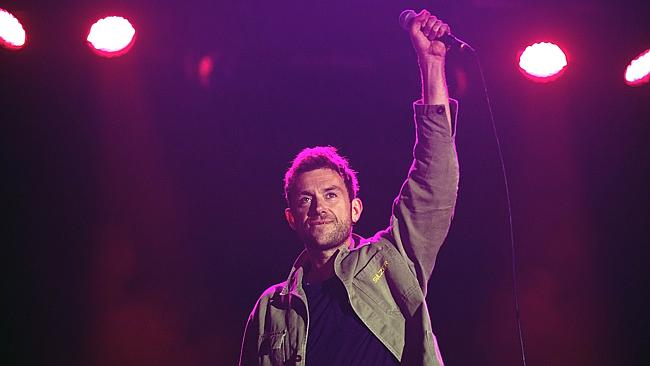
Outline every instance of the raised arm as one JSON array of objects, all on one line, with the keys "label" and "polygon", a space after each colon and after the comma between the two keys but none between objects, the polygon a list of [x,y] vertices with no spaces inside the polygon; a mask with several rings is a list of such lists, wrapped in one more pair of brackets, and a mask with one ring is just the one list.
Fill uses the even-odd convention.
[{"label": "raised arm", "polygon": [[416,138],[413,154],[414,159],[407,178],[393,206],[393,214],[390,231],[397,247],[407,260],[425,293],[428,281],[432,273],[438,251],[448,232],[456,201],[459,173],[452,126],[452,114],[455,118],[456,104],[453,100],[450,106],[444,71],[446,48],[436,38],[449,31],[449,27],[426,11],[422,11],[413,20],[409,33],[418,57],[422,81],[422,99],[414,104],[416,128]]},{"label": "raised arm", "polygon": [[422,103],[428,105],[442,105],[446,108],[448,121],[451,121],[451,116],[449,112],[449,98],[445,76],[445,66],[446,46],[441,42],[435,39],[451,31],[449,26],[429,13],[427,10],[423,10],[415,17],[411,23],[409,31],[410,38],[416,52],[420,69],[422,85]]}]

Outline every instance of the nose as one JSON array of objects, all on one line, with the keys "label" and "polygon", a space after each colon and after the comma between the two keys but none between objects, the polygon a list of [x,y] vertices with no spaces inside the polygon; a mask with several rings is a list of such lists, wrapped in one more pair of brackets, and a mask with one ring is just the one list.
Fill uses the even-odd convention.
[{"label": "nose", "polygon": [[309,215],[313,217],[314,216],[319,216],[325,212],[323,205],[324,200],[321,198],[315,196],[315,197],[312,198],[312,200],[311,204],[309,208]]}]

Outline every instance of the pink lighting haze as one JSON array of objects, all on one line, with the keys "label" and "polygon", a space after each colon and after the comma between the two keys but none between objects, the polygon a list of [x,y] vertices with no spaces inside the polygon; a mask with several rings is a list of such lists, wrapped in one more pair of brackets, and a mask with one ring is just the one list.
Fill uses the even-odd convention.
[{"label": "pink lighting haze", "polygon": [[20,22],[11,14],[4,9],[0,9],[0,44],[6,48],[11,49],[19,49],[24,46],[26,39],[26,33]]},{"label": "pink lighting haze", "polygon": [[625,80],[627,84],[633,86],[637,86],[646,83],[650,80],[650,49],[648,49],[629,63],[625,72]]},{"label": "pink lighting haze", "polygon": [[198,72],[199,78],[201,85],[207,87],[210,82],[210,77],[214,70],[214,62],[212,56],[204,56],[199,60],[198,67]]},{"label": "pink lighting haze", "polygon": [[565,53],[556,44],[545,42],[541,42],[528,46],[521,54],[519,60],[519,66],[522,73],[533,80],[541,82],[548,82],[556,79],[567,65],[567,59]]},{"label": "pink lighting haze", "polygon": [[110,16],[101,19],[91,26],[87,39],[89,45],[95,52],[104,57],[111,57],[123,55],[127,52],[134,43],[135,29],[127,19],[116,16]]}]

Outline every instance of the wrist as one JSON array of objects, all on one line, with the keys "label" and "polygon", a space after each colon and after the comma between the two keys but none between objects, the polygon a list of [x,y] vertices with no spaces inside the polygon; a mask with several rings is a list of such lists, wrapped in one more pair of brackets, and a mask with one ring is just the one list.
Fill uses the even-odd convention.
[{"label": "wrist", "polygon": [[444,63],[444,59],[439,60],[419,60],[422,86],[422,99],[425,104],[443,104],[447,103],[448,98]]},{"label": "wrist", "polygon": [[444,71],[445,61],[445,57],[434,57],[427,55],[418,55],[418,63],[420,68],[423,72],[428,71]]}]

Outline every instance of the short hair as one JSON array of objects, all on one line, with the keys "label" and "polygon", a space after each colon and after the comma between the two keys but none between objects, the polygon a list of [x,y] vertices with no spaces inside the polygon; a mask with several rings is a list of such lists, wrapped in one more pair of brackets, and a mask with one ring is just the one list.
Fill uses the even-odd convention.
[{"label": "short hair", "polygon": [[284,189],[285,197],[288,207],[291,207],[291,199],[294,193],[296,179],[300,174],[318,169],[325,168],[335,171],[344,181],[350,201],[357,197],[359,189],[359,185],[357,177],[357,172],[350,168],[348,160],[344,157],[340,155],[335,147],[329,146],[324,147],[320,146],[310,148],[306,148],[299,152],[293,160],[288,170],[286,171],[284,179]]}]

